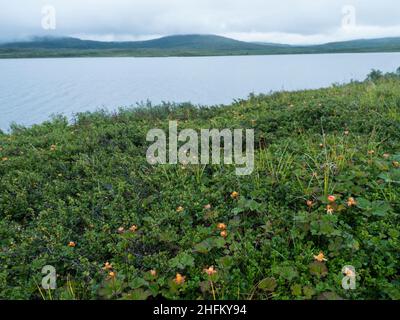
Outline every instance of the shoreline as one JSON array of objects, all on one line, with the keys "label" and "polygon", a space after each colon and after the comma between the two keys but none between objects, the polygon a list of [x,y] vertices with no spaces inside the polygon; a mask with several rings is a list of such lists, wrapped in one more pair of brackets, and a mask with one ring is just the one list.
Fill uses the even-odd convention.
[{"label": "shoreline", "polygon": [[120,55],[104,55],[102,54],[98,55],[94,54],[84,55],[62,55],[64,54],[54,55],[32,56],[33,55],[19,56],[3,56],[0,48],[0,60],[9,60],[32,59],[65,59],[88,58],[193,58],[216,57],[242,57],[246,56],[250,57],[257,56],[288,56],[311,55],[333,55],[356,54],[374,54],[372,53],[387,54],[400,53],[400,50],[384,51],[344,51],[334,52],[336,51],[328,52],[308,52],[278,53],[268,53],[262,54],[258,53],[252,54],[239,54],[228,54],[224,53],[218,54],[186,54],[146,55],[135,54],[129,55],[122,54]]}]

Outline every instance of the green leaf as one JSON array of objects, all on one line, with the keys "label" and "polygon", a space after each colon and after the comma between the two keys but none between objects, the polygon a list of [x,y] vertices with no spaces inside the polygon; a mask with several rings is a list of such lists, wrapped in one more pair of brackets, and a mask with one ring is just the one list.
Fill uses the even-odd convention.
[{"label": "green leaf", "polygon": [[132,280],[129,284],[129,286],[133,289],[137,289],[144,286],[148,286],[148,282],[142,278],[136,278]]},{"label": "green leaf", "polygon": [[233,261],[234,262],[232,257],[230,256],[226,256],[221,258],[218,260],[219,265],[220,265],[225,268],[229,268],[233,265]]},{"label": "green leaf", "polygon": [[312,234],[315,235],[338,236],[342,235],[341,234],[340,230],[336,228],[337,220],[337,216],[333,215],[324,215],[319,220],[311,222],[311,226],[310,224]]},{"label": "green leaf", "polygon": [[276,280],[275,278],[271,277],[270,277],[262,280],[261,281],[258,285],[258,288],[265,291],[272,292],[274,291],[277,285]]},{"label": "green leaf", "polygon": [[273,268],[274,273],[287,280],[290,281],[297,277],[298,275],[297,269],[291,266],[284,265],[282,266],[277,266]]},{"label": "green leaf", "polygon": [[315,291],[312,287],[306,286],[304,286],[303,289],[303,293],[306,299],[311,299],[314,294],[315,296]]},{"label": "green leaf", "polygon": [[384,201],[377,201],[371,202],[363,198],[358,198],[357,201],[357,206],[361,209],[363,209],[365,214],[369,215],[384,216],[391,208],[389,204]]},{"label": "green leaf", "polygon": [[295,284],[291,287],[291,291],[294,296],[301,296],[302,294],[302,286],[299,284]]},{"label": "green leaf", "polygon": [[225,246],[226,242],[224,238],[220,237],[218,238],[214,238],[213,242],[213,246],[216,248],[223,248]]},{"label": "green leaf", "polygon": [[240,198],[238,202],[238,206],[232,210],[233,215],[234,214],[238,214],[244,212],[256,212],[261,213],[265,210],[263,210],[263,205],[259,203],[252,199],[250,199]]},{"label": "green leaf", "polygon": [[140,289],[133,290],[132,292],[123,295],[122,300],[139,300],[141,301],[146,300],[151,296],[151,292],[150,291],[139,288]]},{"label": "green leaf", "polygon": [[357,206],[358,208],[368,210],[371,206],[371,202],[364,198],[360,197],[361,198],[357,198]]},{"label": "green leaf", "polygon": [[324,277],[328,274],[328,270],[325,264],[325,263],[320,262],[316,261],[309,264],[309,270],[311,274],[320,277]]},{"label": "green leaf", "polygon": [[197,252],[205,254],[206,253],[210,252],[212,249],[217,248],[222,248],[224,247],[226,243],[225,239],[224,239],[220,237],[216,238],[217,237],[211,237],[213,238],[209,238],[195,245],[194,246],[194,250]]},{"label": "green leaf", "polygon": [[205,240],[199,243],[194,245],[194,250],[197,252],[205,254],[209,252],[212,248],[212,246],[208,240]]},{"label": "green leaf", "polygon": [[400,170],[391,170],[390,172],[386,172],[379,175],[378,177],[382,179],[387,183],[391,183],[400,184]]},{"label": "green leaf", "polygon": [[179,269],[183,269],[187,267],[193,267],[194,265],[194,258],[190,255],[187,253],[183,252],[183,253],[178,254],[175,258],[171,259],[170,262],[171,267],[177,268]]},{"label": "green leaf", "polygon": [[399,161],[400,163],[400,154],[395,154],[397,155],[394,155],[390,158],[395,161]]},{"label": "green leaf", "polygon": [[384,216],[390,209],[391,208],[389,204],[383,201],[375,201],[377,202],[373,202],[372,206],[371,211],[372,214],[378,216]]}]

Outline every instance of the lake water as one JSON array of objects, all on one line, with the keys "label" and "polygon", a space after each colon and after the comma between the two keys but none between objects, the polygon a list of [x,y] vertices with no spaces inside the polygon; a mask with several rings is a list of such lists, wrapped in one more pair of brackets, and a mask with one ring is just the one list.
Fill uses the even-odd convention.
[{"label": "lake water", "polygon": [[388,71],[393,71],[400,66],[400,53],[372,53],[366,54],[283,55],[275,56],[200,57],[170,58],[89,58],[0,60],[0,129],[6,130],[11,122],[27,125],[43,122],[53,114],[63,114],[69,117],[78,112],[95,110],[101,108],[113,110],[123,107],[135,106],[137,102],[149,100],[154,104],[162,102],[190,102],[204,105],[227,104],[238,98],[245,98],[251,93],[268,93],[272,91],[327,87],[332,84],[364,79],[372,68]]}]

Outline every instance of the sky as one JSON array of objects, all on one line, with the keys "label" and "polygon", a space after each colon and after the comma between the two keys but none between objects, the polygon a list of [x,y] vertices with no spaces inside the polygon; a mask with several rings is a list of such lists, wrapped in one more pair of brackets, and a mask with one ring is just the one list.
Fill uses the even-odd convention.
[{"label": "sky", "polygon": [[213,34],[230,37],[238,40],[296,44],[313,44],[364,38],[374,38],[400,36],[400,1],[396,0],[27,0],[0,0],[0,42],[25,39],[34,36],[70,36],[93,40],[112,41],[142,40],[177,34]]}]

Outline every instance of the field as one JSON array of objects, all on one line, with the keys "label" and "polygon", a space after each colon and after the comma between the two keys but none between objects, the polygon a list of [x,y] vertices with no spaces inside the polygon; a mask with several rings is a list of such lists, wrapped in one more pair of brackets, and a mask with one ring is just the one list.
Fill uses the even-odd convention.
[{"label": "field", "polygon": [[[121,110],[116,113],[100,112],[78,114],[71,124],[62,116],[28,129],[14,125],[10,134],[0,133],[0,299],[159,299],[400,299],[400,77],[396,74],[383,75],[374,71],[366,81],[324,89],[253,96],[226,106],[199,108],[188,104],[180,105],[144,106],[134,110]],[[153,128],[167,128],[169,119],[178,121],[180,130],[187,128],[251,128],[255,130],[256,152],[255,170],[250,176],[236,176],[234,165],[174,165],[152,166],[146,162],[146,133]],[[55,266],[57,274],[57,290],[42,289],[42,268],[47,265]],[[355,267],[355,290],[342,289],[343,269],[346,265]]]}]

